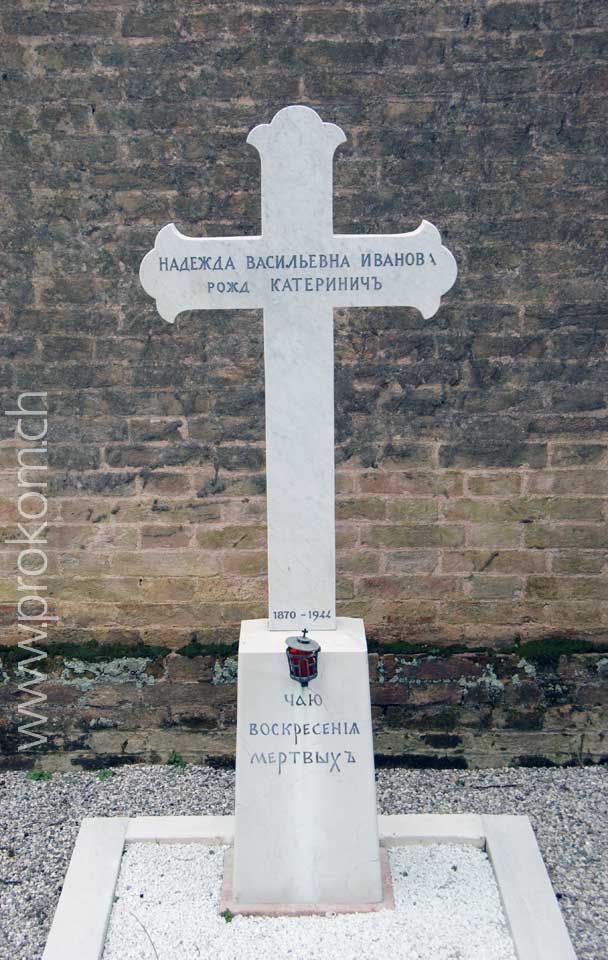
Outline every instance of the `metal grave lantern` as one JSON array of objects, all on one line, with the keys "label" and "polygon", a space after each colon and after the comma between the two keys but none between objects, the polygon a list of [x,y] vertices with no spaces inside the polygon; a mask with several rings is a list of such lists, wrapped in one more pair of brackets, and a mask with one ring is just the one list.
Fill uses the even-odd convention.
[{"label": "metal grave lantern", "polygon": [[287,648],[286,652],[289,665],[290,677],[298,682],[304,687],[308,686],[309,681],[317,677],[318,669],[318,656],[321,648],[319,643],[307,637],[308,630],[304,627],[301,637],[288,637],[286,641]]}]

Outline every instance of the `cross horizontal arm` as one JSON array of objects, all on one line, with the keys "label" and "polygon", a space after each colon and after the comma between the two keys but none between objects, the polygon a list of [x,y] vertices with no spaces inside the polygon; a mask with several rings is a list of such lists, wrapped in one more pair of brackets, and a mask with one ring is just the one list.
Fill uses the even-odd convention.
[{"label": "cross horizontal arm", "polygon": [[156,299],[158,311],[164,319],[172,323],[179,312],[191,309],[253,309],[297,303],[314,309],[317,304],[334,307],[409,306],[419,309],[425,318],[432,317],[439,307],[441,298],[453,285],[457,271],[453,255],[441,242],[439,231],[429,221],[423,221],[417,229],[409,233],[390,235],[338,235],[307,244],[306,248],[295,250],[286,243],[280,247],[263,237],[221,238],[189,238],[180,233],[172,223],[158,233],[154,249],[142,261],[140,277],[145,290]]}]

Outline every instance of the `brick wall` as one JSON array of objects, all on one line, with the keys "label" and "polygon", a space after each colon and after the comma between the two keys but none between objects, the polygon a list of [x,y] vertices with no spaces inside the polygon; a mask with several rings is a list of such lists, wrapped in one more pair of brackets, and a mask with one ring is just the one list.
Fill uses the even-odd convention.
[{"label": "brick wall", "polygon": [[[137,268],[160,226],[173,220],[185,234],[232,235],[259,231],[259,156],[243,142],[249,129],[289,102],[310,104],[348,133],[335,162],[335,225],[338,232],[398,232],[414,228],[424,216],[437,224],[459,263],[459,281],[434,319],[407,309],[336,311],[339,613],[364,617],[380,657],[429,655],[456,647],[466,667],[451,728],[518,730],[518,682],[501,720],[466,713],[465,678],[490,655],[513,657],[522,643],[537,640],[581,656],[593,676],[570,684],[558,710],[543,686],[526,744],[507,756],[542,755],[561,762],[574,752],[550,748],[548,737],[596,736],[590,758],[601,757],[600,692],[580,693],[601,672],[608,633],[605,508],[608,483],[606,446],[605,179],[608,8],[599,0],[524,2],[215,2],[108,0],[3,0],[2,13],[3,260],[0,376],[5,410],[24,389],[48,392],[50,485],[49,592],[59,620],[48,636],[67,663],[79,662],[85,641],[106,645],[108,663],[143,658],[150,683],[121,670],[85,672],[119,741],[140,737],[134,757],[153,756],[152,740],[162,729],[167,742],[196,727],[224,739],[206,752],[226,755],[234,734],[232,706],[216,710],[205,676],[187,711],[146,703],[125,717],[118,706],[135,691],[168,690],[169,666],[205,658],[146,654],[141,645],[177,650],[191,644],[233,643],[240,619],[266,614],[262,331],[260,313],[184,313],[169,327],[139,286]],[[48,667],[61,682],[48,684],[54,748],[81,759],[97,752],[88,705],[70,694],[71,672],[55,657]],[[375,707],[385,754],[441,753],[440,744],[406,745],[408,724],[433,729],[418,692],[438,678],[422,677]],[[14,420],[3,417],[0,450],[2,540],[13,535],[17,518]],[[2,645],[16,644],[14,551],[4,544],[1,551]],[[5,658],[4,752],[14,756],[16,718],[10,658]]]}]

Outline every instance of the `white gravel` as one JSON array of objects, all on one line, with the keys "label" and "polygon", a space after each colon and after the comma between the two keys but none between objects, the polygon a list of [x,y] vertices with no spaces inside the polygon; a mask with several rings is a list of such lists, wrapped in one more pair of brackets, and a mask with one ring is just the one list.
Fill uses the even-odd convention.
[{"label": "white gravel", "polygon": [[396,909],[379,913],[297,918],[236,917],[228,923],[218,912],[224,850],[195,844],[138,844],[129,845],[124,855],[103,960],[189,960],[220,957],[224,960],[301,960],[385,960],[389,955],[404,960],[516,960],[490,863],[482,851],[469,847],[444,845],[414,846],[389,851]]},{"label": "white gravel", "polygon": [[[234,772],[190,766],[182,773],[168,767],[122,767],[112,778],[102,783],[91,773],[55,774],[51,782],[32,782],[19,772],[0,772],[0,960],[40,960],[80,822],[84,816],[230,814],[233,809]],[[378,772],[378,806],[381,813],[497,813],[527,814],[531,820],[579,960],[606,960],[608,953],[608,768],[590,768],[451,771],[382,770]]]}]

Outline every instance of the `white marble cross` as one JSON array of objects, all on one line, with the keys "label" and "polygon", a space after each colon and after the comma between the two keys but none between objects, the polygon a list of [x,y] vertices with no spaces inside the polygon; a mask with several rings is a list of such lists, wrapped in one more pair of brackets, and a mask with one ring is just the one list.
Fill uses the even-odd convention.
[{"label": "white marble cross", "polygon": [[140,280],[147,293],[155,298],[159,314],[170,323],[185,309],[263,309],[264,327],[269,591],[269,628],[273,630],[300,629],[335,630],[335,508],[333,307],[414,306],[428,319],[439,309],[441,295],[450,289],[458,273],[453,255],[442,245],[439,231],[427,220],[411,233],[388,235],[338,235],[333,232],[333,153],[346,138],[339,126],[323,122],[315,111],[303,106],[290,106],[278,112],[270,124],[257,125],[246,139],[260,152],[262,169],[262,236],[219,238],[189,238],[169,224],[158,233],[154,247],[141,262]]}]

